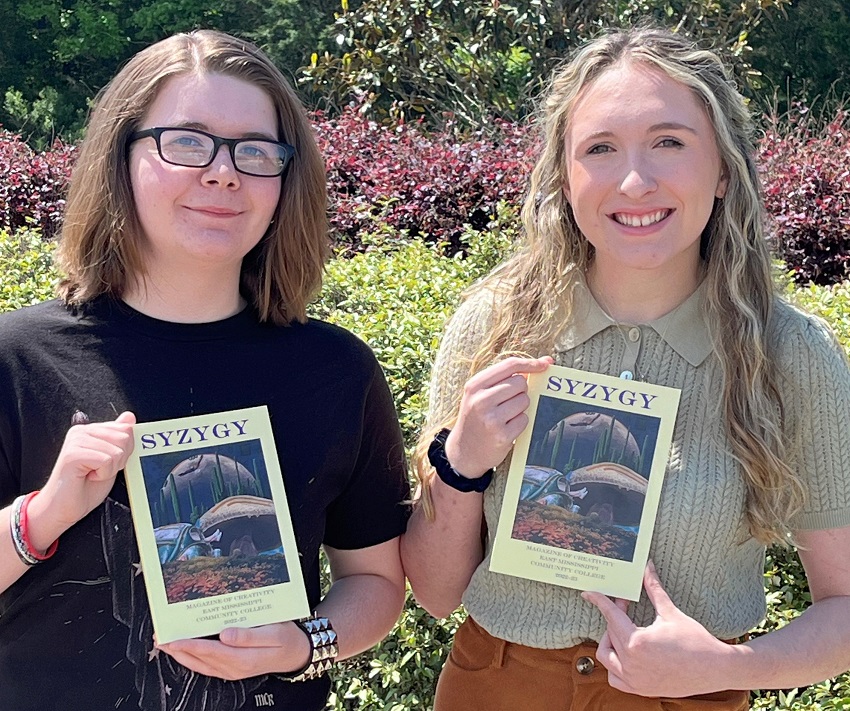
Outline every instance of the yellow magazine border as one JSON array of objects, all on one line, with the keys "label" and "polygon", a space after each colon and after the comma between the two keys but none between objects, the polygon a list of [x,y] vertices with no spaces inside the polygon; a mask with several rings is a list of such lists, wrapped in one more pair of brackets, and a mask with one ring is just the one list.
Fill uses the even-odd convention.
[{"label": "yellow magazine border", "polygon": [[[310,613],[283,480],[267,406],[255,407],[139,424],[134,426],[134,450],[125,468],[128,491],[155,634],[158,642],[163,643],[181,639],[211,636],[230,626],[250,627],[304,617]],[[216,426],[234,422],[241,423],[240,436],[260,441],[289,578],[288,582],[174,603],[168,603],[141,460],[157,443],[156,434]],[[192,437],[171,435],[168,451],[174,453],[189,452],[210,448],[197,440],[181,442]]]},{"label": "yellow magazine border", "polygon": [[[543,373],[530,375],[528,379],[531,403],[527,411],[530,423],[515,443],[505,486],[505,491],[490,559],[490,571],[571,588],[594,591],[633,601],[639,598],[671,446],[680,393],[678,389],[559,366],[551,366]],[[592,412],[603,410],[644,415],[658,419],[658,428],[632,560],[623,560],[512,537],[541,396],[583,404]]]}]

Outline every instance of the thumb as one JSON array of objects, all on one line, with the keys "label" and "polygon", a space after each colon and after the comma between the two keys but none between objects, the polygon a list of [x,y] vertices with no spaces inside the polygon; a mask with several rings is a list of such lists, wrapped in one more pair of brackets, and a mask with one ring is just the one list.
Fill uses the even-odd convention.
[{"label": "thumb", "polygon": [[678,610],[663,587],[653,562],[650,560],[647,565],[645,570],[643,582],[647,595],[657,614],[662,616],[666,614]]},{"label": "thumb", "polygon": [[219,641],[226,645],[234,647],[252,646],[251,633],[250,629],[232,627],[226,628],[219,633]]},{"label": "thumb", "polygon": [[136,418],[135,414],[129,411],[124,411],[116,418],[115,422],[123,424],[131,424],[131,425],[136,423]]},{"label": "thumb", "polygon": [[230,627],[223,629],[219,634],[219,641],[227,646],[236,647],[249,647],[253,648],[264,647],[280,647],[283,643],[281,628],[282,624],[270,624],[252,628]]}]

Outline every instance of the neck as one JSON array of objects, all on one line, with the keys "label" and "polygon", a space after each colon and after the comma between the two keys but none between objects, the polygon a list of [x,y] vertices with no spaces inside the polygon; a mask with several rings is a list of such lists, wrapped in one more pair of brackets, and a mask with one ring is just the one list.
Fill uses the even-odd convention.
[{"label": "neck", "polygon": [[232,289],[223,288],[221,280],[204,280],[195,275],[193,279],[176,280],[158,279],[148,277],[139,280],[121,297],[128,305],[147,316],[176,323],[204,323],[222,320],[238,313],[247,305],[238,290],[238,281]]},{"label": "neck", "polygon": [[595,263],[591,263],[586,274],[587,284],[593,296],[610,317],[616,321],[627,323],[649,323],[672,311],[685,301],[698,288],[702,276],[697,269],[690,273],[659,274],[653,271],[624,274],[620,273],[610,277],[604,275]]}]

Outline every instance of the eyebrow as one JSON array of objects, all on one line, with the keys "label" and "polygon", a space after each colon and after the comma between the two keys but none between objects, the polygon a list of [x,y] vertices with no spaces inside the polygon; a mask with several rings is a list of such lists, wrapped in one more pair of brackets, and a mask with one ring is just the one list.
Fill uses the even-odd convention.
[{"label": "eyebrow", "polygon": [[[266,140],[274,142],[278,142],[278,138],[264,132],[253,131],[249,131],[238,137],[240,139],[247,139]],[[201,122],[190,121],[181,122],[173,125],[176,128],[181,128],[196,129],[204,131],[208,133],[212,133],[209,127],[205,124]]]},{"label": "eyebrow", "polygon": [[[699,135],[697,130],[687,125],[675,122],[664,122],[651,125],[646,133],[655,133],[661,131],[686,131],[695,135]],[[595,140],[614,137],[614,133],[610,131],[598,131],[583,137],[582,142],[590,140]]]},{"label": "eyebrow", "polygon": [[673,122],[663,122],[661,123],[655,124],[650,127],[649,132],[656,132],[666,130],[684,130],[698,136],[698,131],[692,127],[684,124]]}]

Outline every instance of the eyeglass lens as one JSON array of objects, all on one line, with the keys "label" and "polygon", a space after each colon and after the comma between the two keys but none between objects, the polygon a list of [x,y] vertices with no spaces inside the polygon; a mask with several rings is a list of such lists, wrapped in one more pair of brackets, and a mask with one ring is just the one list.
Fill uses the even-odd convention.
[{"label": "eyeglass lens", "polygon": [[[161,132],[159,138],[159,149],[164,160],[175,164],[190,167],[202,167],[211,163],[217,148],[215,140],[211,136],[188,129],[168,129]],[[234,142],[231,154],[236,168],[241,172],[261,176],[275,176],[281,174],[286,164],[288,156],[284,147],[275,142],[257,139],[242,139]]]}]

